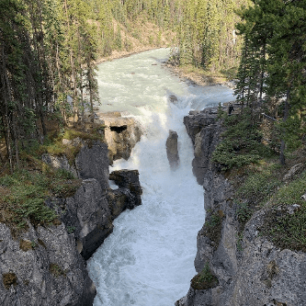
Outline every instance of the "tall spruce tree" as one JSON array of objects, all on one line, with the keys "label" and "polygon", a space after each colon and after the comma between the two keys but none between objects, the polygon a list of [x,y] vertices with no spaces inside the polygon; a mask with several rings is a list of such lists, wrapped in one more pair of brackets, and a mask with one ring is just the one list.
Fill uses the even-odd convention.
[{"label": "tall spruce tree", "polygon": [[[302,126],[301,118],[297,115],[306,107],[305,75],[306,65],[305,32],[306,28],[306,5],[304,1],[255,0],[253,0],[253,6],[243,10],[239,14],[245,22],[238,25],[240,32],[245,38],[244,55],[241,62],[240,69],[239,81],[236,93],[238,93],[238,99],[245,95],[245,88],[249,88],[245,99],[251,100],[252,106],[257,103],[262,107],[262,102],[268,103],[272,98],[279,101],[278,105],[282,107],[283,113],[280,119],[274,122],[279,128],[281,141],[280,146],[280,162],[285,165],[285,150],[288,145],[292,146],[292,142],[299,143],[297,138]],[[258,62],[258,65],[249,65],[249,60]],[[252,76],[257,76],[251,85]],[[257,92],[254,99],[249,98]],[[249,51],[252,45],[253,54]],[[263,93],[267,93],[264,99]]]}]

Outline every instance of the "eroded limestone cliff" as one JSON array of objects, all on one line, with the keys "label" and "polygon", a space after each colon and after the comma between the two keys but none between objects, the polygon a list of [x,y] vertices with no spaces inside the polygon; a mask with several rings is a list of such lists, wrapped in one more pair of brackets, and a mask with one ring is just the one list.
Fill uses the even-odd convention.
[{"label": "eroded limestone cliff", "polygon": [[200,112],[191,112],[184,120],[188,133],[193,141],[195,157],[193,161],[193,170],[198,181],[203,187],[205,191],[205,200],[206,220],[197,237],[197,252],[195,260],[195,267],[198,274],[193,279],[189,290],[186,296],[175,303],[178,306],[298,306],[306,305],[306,253],[277,248],[269,239],[260,235],[260,229],[263,224],[267,211],[265,207],[258,209],[246,224],[242,232],[239,229],[237,214],[237,207],[233,200],[234,191],[233,184],[220,171],[211,160],[212,153],[220,139],[223,129],[221,123],[216,120],[217,114],[217,109],[206,109]]},{"label": "eroded limestone cliff", "polygon": [[82,306],[92,305],[96,292],[95,286],[90,279],[86,267],[86,261],[103,242],[113,229],[113,221],[121,212],[127,208],[131,209],[141,204],[141,195],[142,191],[139,181],[139,174],[137,170],[127,170],[117,171],[111,174],[111,178],[118,184],[118,189],[112,190],[109,186],[109,152],[107,144],[97,141],[93,141],[89,144],[79,139],[77,144],[82,146],[73,164],[70,164],[65,156],[58,157],[47,155],[43,156],[43,161],[53,167],[65,169],[80,180],[80,186],[74,195],[65,198],[55,197],[46,199],[46,204],[57,212],[59,219],[57,223],[46,227],[28,222],[28,229],[16,237],[12,237],[10,229],[7,225],[0,223],[0,275],[2,279],[0,283],[0,304],[4,306],[22,305],[49,306],[57,305]]}]

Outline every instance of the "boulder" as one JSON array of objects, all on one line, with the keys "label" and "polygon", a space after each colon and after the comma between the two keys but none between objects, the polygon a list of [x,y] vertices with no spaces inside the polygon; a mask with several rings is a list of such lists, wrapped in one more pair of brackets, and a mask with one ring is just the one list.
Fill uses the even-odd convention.
[{"label": "boulder", "polygon": [[[78,251],[85,260],[89,259],[96,250],[104,241],[113,230],[113,221],[120,213],[126,209],[131,209],[141,204],[141,199],[142,189],[139,182],[139,174],[137,170],[119,170],[111,173],[110,177],[119,187],[119,189],[113,190],[103,187],[98,180],[100,174],[93,178],[83,180],[81,185],[74,195],[66,199],[54,198],[47,202],[48,206],[52,207],[59,215],[63,223],[66,225],[67,231],[73,233],[76,241]],[[102,167],[100,171],[103,171]]]},{"label": "boulder", "polygon": [[107,190],[103,190],[97,179],[91,178],[82,181],[82,184],[73,196],[65,199],[53,199],[49,205],[55,209],[60,216],[61,220],[65,225],[68,232],[74,235],[76,242],[78,251],[85,260],[89,259],[98,247],[102,244],[105,239],[113,230],[112,217],[107,196]]},{"label": "boulder", "polygon": [[88,179],[93,178],[97,180],[100,184],[103,190],[109,188],[108,180],[109,174],[109,170],[108,149],[107,144],[103,143],[99,141],[93,141],[90,146],[86,145],[82,147],[75,160],[75,165],[78,176],[78,178],[83,179]]},{"label": "boulder", "polygon": [[122,169],[124,170],[120,170],[114,171],[110,174],[109,179],[114,181],[119,187],[119,192],[120,190],[125,193],[126,199],[126,208],[130,208],[131,209],[135,207],[136,206],[141,205],[141,199],[142,189],[140,185],[139,178],[139,174],[138,170],[130,170]]},{"label": "boulder", "polygon": [[169,135],[166,142],[167,157],[170,165],[170,168],[173,170],[177,169],[177,168],[179,165],[178,143],[178,137],[177,132],[170,130],[169,131]]},{"label": "boulder", "polygon": [[295,175],[299,173],[303,170],[304,166],[302,163],[299,163],[297,164],[290,168],[290,169],[285,175],[283,178],[283,180],[284,182],[289,180],[292,179]]},{"label": "boulder", "polygon": [[176,96],[172,94],[172,95],[169,96],[169,98],[170,102],[175,104],[179,101],[178,100]]},{"label": "boulder", "polygon": [[215,123],[216,122],[217,114],[217,109],[215,108],[208,108],[202,111],[190,111],[189,115],[184,117],[184,124],[187,130],[187,132],[191,139],[194,145],[195,141],[195,136],[205,127]]}]

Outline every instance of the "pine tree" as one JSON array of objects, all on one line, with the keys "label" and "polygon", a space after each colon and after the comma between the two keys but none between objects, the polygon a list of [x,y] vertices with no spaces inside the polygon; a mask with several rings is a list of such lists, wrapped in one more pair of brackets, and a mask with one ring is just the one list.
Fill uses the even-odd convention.
[{"label": "pine tree", "polygon": [[[263,101],[268,102],[273,98],[278,100],[282,103],[283,109],[282,121],[276,119],[276,124],[281,132],[280,157],[281,164],[285,164],[285,149],[289,143],[291,147],[293,142],[299,143],[297,136],[301,127],[301,121],[298,115],[302,109],[306,107],[305,74],[306,66],[305,41],[304,37],[306,28],[306,4],[302,1],[294,1],[290,2],[274,0],[273,1],[263,0],[255,1],[253,6],[240,12],[241,16],[246,22],[237,26],[246,39],[245,50],[249,48],[250,43],[254,52],[250,58],[258,64],[248,66],[248,56],[244,56],[241,62],[241,72],[249,71],[247,77],[245,73],[240,73],[240,82],[241,86],[236,89],[242,93],[246,82],[249,89],[245,99],[250,99],[250,95],[258,91],[258,98],[251,101],[253,106],[257,99],[261,107]],[[255,75],[253,86],[250,86],[250,74]],[[264,91],[267,97],[263,99]]]}]

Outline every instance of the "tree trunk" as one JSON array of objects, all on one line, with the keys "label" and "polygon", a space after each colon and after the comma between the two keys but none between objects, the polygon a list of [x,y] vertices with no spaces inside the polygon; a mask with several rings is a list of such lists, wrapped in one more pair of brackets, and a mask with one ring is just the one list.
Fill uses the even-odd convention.
[{"label": "tree trunk", "polygon": [[[285,106],[284,113],[283,122],[286,122],[287,119],[289,114],[289,103],[290,93],[290,89],[288,89],[287,92],[287,94],[285,102]],[[285,155],[285,143],[284,139],[281,140],[280,155],[280,162],[283,166],[284,165],[286,164]],[[285,129],[283,129],[283,133],[285,133]]]},{"label": "tree trunk", "polygon": [[73,111],[74,115],[78,115],[79,110],[78,109],[77,94],[76,75],[74,63],[73,58],[73,53],[72,48],[69,42],[70,38],[69,38],[71,33],[70,32],[70,23],[68,11],[67,0],[64,1],[66,17],[67,22],[67,26],[68,30],[67,39],[69,50],[70,59],[71,71],[71,79],[73,87]]},{"label": "tree trunk", "polygon": [[262,56],[264,63],[262,67],[261,68],[260,84],[260,88],[259,105],[261,109],[262,106],[262,97],[263,93],[264,77],[265,64],[266,52],[266,43],[265,41],[263,47],[262,52]]}]

